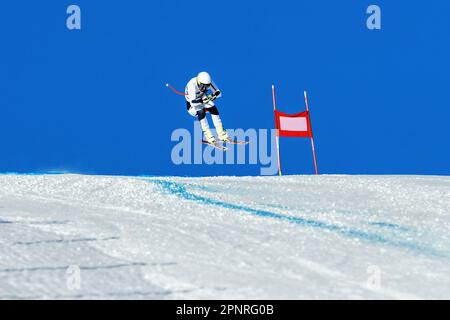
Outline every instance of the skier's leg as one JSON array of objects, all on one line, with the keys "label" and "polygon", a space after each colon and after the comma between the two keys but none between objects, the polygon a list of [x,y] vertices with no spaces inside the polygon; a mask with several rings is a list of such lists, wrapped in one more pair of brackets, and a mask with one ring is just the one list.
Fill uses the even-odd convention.
[{"label": "skier's leg", "polygon": [[219,139],[223,141],[227,141],[230,140],[230,139],[226,131],[223,127],[223,125],[217,108],[215,105],[207,109],[210,113],[215,127],[218,135]]},{"label": "skier's leg", "polygon": [[210,143],[214,143],[215,142],[215,138],[210,129],[209,124],[209,123],[206,117],[206,113],[205,109],[200,109],[202,110],[197,111],[197,116],[199,121],[206,140],[207,141]]}]

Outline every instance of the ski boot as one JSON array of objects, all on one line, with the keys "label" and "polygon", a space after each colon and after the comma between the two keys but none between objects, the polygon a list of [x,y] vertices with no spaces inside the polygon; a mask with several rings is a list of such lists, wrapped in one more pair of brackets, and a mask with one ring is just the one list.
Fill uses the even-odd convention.
[{"label": "ski boot", "polygon": [[208,128],[209,129],[203,130],[204,138],[205,136],[205,141],[209,143],[210,144],[215,144],[216,142],[216,140],[210,129]]},{"label": "ski boot", "polygon": [[218,127],[220,128],[216,128],[218,135],[219,139],[223,142],[230,142],[232,141],[225,129],[222,127]]}]

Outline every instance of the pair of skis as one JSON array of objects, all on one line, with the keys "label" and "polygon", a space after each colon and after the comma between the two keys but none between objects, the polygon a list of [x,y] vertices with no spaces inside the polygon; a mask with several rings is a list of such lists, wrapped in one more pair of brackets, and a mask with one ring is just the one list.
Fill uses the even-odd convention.
[{"label": "pair of skis", "polygon": [[[202,140],[203,145],[204,144],[209,145],[221,151],[225,151],[229,149],[220,143],[216,141],[213,143],[211,143],[205,140]],[[231,140],[227,140],[222,142],[233,144],[236,144],[245,145],[249,143],[247,141]]]}]

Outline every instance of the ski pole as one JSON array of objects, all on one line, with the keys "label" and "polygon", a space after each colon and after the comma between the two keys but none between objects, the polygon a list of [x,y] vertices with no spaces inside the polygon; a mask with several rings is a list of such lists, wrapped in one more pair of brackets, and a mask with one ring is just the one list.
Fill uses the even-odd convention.
[{"label": "ski pole", "polygon": [[174,92],[175,93],[179,95],[185,96],[188,94],[179,91],[177,90],[169,84],[167,82],[166,87],[167,87],[173,90]]}]

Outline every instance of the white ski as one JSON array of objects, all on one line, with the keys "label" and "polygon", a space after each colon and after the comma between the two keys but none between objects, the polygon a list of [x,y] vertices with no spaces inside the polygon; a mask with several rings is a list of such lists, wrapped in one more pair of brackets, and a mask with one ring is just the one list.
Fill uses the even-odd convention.
[{"label": "white ski", "polygon": [[225,151],[229,148],[227,148],[216,142],[212,143],[209,142],[205,140],[202,140],[202,143],[205,144],[209,145],[221,151]]}]

